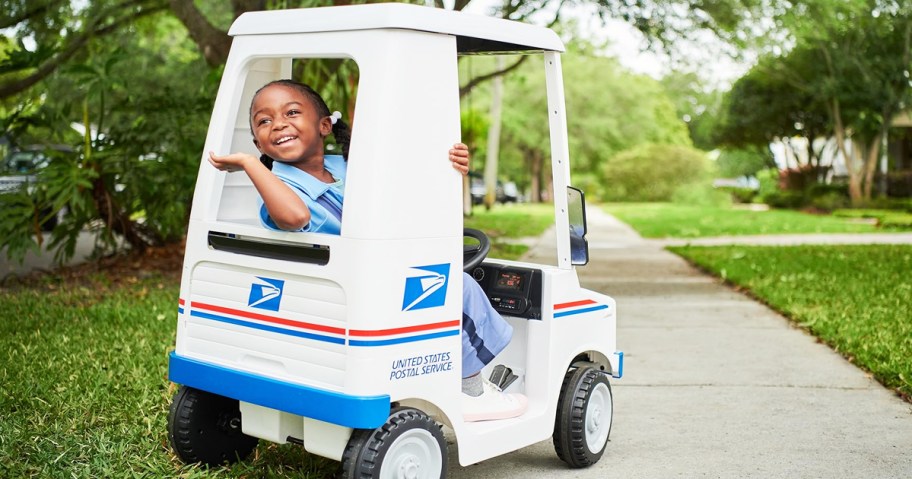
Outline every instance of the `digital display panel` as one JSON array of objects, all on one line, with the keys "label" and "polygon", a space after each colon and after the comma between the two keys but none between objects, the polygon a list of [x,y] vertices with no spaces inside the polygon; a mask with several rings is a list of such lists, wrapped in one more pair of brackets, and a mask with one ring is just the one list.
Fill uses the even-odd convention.
[{"label": "digital display panel", "polygon": [[507,290],[518,291],[522,289],[522,275],[512,272],[500,272],[496,282],[496,286],[498,289]]}]

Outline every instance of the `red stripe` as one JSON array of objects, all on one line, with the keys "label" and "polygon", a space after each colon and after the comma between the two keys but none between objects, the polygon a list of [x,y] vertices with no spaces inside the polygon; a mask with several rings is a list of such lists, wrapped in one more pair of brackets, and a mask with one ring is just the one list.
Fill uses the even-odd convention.
[{"label": "red stripe", "polygon": [[380,336],[391,335],[436,329],[441,329],[449,327],[455,327],[460,325],[460,320],[449,321],[413,326],[380,330],[350,330],[349,333],[352,336]]},{"label": "red stripe", "polygon": [[571,302],[556,304],[553,307],[554,310],[556,310],[579,306],[597,303],[593,300],[589,299],[587,300],[583,300]]},{"label": "red stripe", "polygon": [[191,302],[192,307],[210,310],[268,322],[278,324],[295,327],[302,328],[343,335],[345,334],[345,329],[341,328],[322,325],[286,319],[223,307],[197,302]]},{"label": "red stripe", "polygon": [[185,304],[185,300],[181,298],[179,298],[179,304],[183,306]]}]

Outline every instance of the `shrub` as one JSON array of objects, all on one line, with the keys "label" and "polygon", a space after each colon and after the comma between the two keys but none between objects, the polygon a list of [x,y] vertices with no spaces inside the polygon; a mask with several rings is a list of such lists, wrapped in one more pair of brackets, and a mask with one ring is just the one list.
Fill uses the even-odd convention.
[{"label": "shrub", "polygon": [[802,193],[791,191],[780,191],[768,194],[763,197],[763,201],[770,206],[776,208],[790,208],[795,209],[803,207],[807,205],[806,197]]},{"label": "shrub", "polygon": [[611,201],[670,201],[679,188],[691,189],[700,183],[709,184],[712,173],[712,165],[703,152],[687,146],[671,145],[644,144],[622,152],[612,157],[604,164],[602,172],[607,184],[605,188],[604,199]]},{"label": "shrub", "polygon": [[796,168],[790,168],[780,171],[779,176],[779,188],[783,190],[794,191],[804,191],[817,183],[819,175],[819,169],[809,165],[802,165]]},{"label": "shrub", "polygon": [[731,205],[732,201],[731,196],[723,190],[713,187],[709,184],[705,183],[695,183],[690,185],[677,188],[674,192],[671,199],[673,203],[698,206],[723,207],[727,207]]},{"label": "shrub", "polygon": [[718,191],[727,193],[730,197],[732,202],[744,204],[752,203],[754,199],[758,196],[758,191],[747,187],[718,187]]},{"label": "shrub", "polygon": [[887,173],[887,192],[891,197],[906,198],[912,198],[912,171],[896,171]]},{"label": "shrub", "polygon": [[744,176],[753,176],[758,172],[767,168],[775,164],[770,151],[768,147],[759,148],[753,147],[754,148],[734,149],[722,149],[716,162],[720,175],[726,178],[734,178]]},{"label": "shrub", "polygon": [[816,209],[829,212],[840,208],[844,208],[850,206],[850,199],[848,193],[848,185],[839,183],[829,184],[816,183],[810,186],[807,190],[806,196],[809,200],[810,205]]},{"label": "shrub", "polygon": [[894,213],[886,216],[879,221],[880,226],[886,229],[900,229],[905,230],[912,229],[912,214],[902,213]]},{"label": "shrub", "polygon": [[778,192],[778,170],[774,169],[765,169],[757,172],[756,176],[759,184],[758,195],[761,199],[769,195]]},{"label": "shrub", "polygon": [[810,205],[819,210],[829,212],[841,208],[848,207],[850,202],[848,198],[838,193],[829,192],[818,196],[812,197],[810,201]]}]

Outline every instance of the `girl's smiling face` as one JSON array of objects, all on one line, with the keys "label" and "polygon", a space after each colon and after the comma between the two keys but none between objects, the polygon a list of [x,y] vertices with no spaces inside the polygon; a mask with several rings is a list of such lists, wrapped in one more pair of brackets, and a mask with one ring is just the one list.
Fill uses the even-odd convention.
[{"label": "girl's smiling face", "polygon": [[276,160],[287,163],[299,163],[315,157],[323,158],[323,138],[332,132],[332,123],[328,117],[319,117],[313,105],[306,96],[292,87],[281,85],[272,85],[258,92],[252,104],[250,121],[255,143],[260,152]]}]

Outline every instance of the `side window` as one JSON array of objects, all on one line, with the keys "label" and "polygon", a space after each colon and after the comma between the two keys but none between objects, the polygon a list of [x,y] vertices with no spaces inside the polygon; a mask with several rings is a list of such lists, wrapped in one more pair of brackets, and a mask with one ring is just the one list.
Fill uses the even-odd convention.
[{"label": "side window", "polygon": [[[347,169],[347,162],[341,157],[346,151],[354,121],[359,72],[356,63],[350,59],[340,58],[278,59],[268,58],[255,61],[251,64],[245,80],[231,138],[231,152],[241,152],[260,157],[261,153],[254,144],[250,120],[250,107],[256,92],[262,87],[272,81],[289,78],[309,86],[323,99],[330,115],[339,111],[340,120],[349,126],[347,133],[343,127],[339,138],[332,134],[326,137],[323,142],[327,168],[339,181],[333,183],[329,197],[318,196],[315,205],[311,202],[312,224],[320,232],[338,234],[344,197],[344,175]],[[245,173],[235,172],[225,176],[217,217],[221,221],[262,226],[259,194]],[[309,181],[321,181],[325,183],[326,179],[317,180],[309,175],[303,178],[301,185],[306,188]],[[289,170],[283,165],[277,168],[275,172],[290,171],[295,174],[308,175],[296,170]],[[334,222],[335,226],[323,231],[320,226]],[[309,196],[298,188],[299,193],[310,200]]]}]

